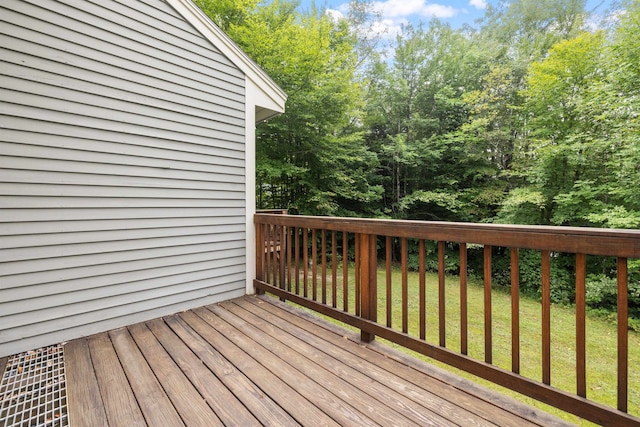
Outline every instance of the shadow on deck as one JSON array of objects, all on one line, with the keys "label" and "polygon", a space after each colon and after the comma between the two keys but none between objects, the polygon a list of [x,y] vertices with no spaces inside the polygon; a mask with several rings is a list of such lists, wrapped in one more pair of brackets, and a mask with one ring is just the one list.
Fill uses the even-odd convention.
[{"label": "shadow on deck", "polygon": [[399,426],[422,425],[518,425],[566,425],[556,418],[493,392],[375,342],[368,344],[360,343],[358,335],[267,297],[246,296],[241,298],[70,342],[65,347],[69,415],[72,426],[198,425],[203,426],[226,425],[389,425]]}]

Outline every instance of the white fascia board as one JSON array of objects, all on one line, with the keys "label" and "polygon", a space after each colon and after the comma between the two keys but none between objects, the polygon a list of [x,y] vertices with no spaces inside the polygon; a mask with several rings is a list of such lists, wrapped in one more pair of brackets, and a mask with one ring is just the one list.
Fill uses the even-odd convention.
[{"label": "white fascia board", "polygon": [[259,122],[284,112],[287,95],[256,63],[203,12],[190,0],[166,0],[173,8],[189,22],[207,39],[215,46],[233,63],[245,74],[247,80],[251,81],[254,85],[247,85],[247,91],[252,90],[251,86],[257,88],[257,93],[252,97],[255,102],[254,106],[247,103],[247,109],[255,109],[255,123]]}]

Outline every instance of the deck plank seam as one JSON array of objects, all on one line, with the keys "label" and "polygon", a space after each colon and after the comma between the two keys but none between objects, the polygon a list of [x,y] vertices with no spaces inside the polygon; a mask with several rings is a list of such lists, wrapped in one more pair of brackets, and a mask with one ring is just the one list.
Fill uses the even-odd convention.
[{"label": "deck plank seam", "polygon": [[[275,414],[279,408],[288,416],[290,415],[276,404],[259,386],[240,369],[229,361],[226,357],[213,347],[207,338],[194,329],[178,314],[165,318],[165,322],[171,331],[199,358],[201,362],[222,384],[249,412],[253,416],[263,424],[267,424],[262,409],[273,410]],[[190,345],[186,344],[186,334],[190,334],[192,338],[197,337],[198,341]],[[251,406],[251,397],[253,401],[262,400],[260,407]],[[238,395],[247,393],[251,394],[250,401]],[[213,362],[210,357],[216,357],[219,361]],[[221,365],[219,359],[224,359],[224,366]],[[285,424],[284,420],[280,419],[280,424]],[[200,347],[200,350],[196,350],[196,346]],[[261,396],[254,396],[257,392]],[[219,372],[220,369],[228,372]]]},{"label": "deck plank seam", "polygon": [[[319,394],[320,406],[314,404],[311,389],[319,383],[307,376],[307,372],[302,372],[292,366],[289,370],[274,369],[278,365],[275,360],[291,365],[284,361],[277,355],[261,344],[238,330],[239,334],[235,335],[234,344],[243,349],[265,369],[277,377],[285,377],[289,379],[288,383],[312,405],[316,406],[319,410],[339,423],[357,423],[361,425],[379,425],[360,411],[352,407],[344,405],[342,400],[338,398],[329,390],[324,387],[320,390],[315,387],[314,392]],[[235,326],[230,324],[208,309],[203,307],[197,311],[205,321],[217,329],[231,329],[236,330]],[[262,348],[263,357],[259,360],[253,355],[257,348]],[[220,319],[216,325],[209,323],[216,318]],[[243,344],[237,342],[243,340],[250,341]],[[266,359],[271,359],[272,363],[265,362]],[[342,412],[335,409],[342,408]],[[335,419],[340,416],[344,418]]]},{"label": "deck plank seam", "polygon": [[[437,381],[445,386],[452,387],[474,399],[479,399],[494,407],[504,410],[525,421],[542,426],[560,426],[565,427],[574,425],[542,411],[531,411],[532,408],[509,397],[497,393],[476,384],[471,381],[457,376],[419,359],[415,359],[408,355],[385,344],[375,341],[369,344],[364,344],[360,339],[359,334],[331,323],[325,319],[303,310],[298,310],[290,305],[266,295],[247,297],[248,302],[259,304],[254,301],[259,301],[285,311],[289,314],[305,320],[320,327],[330,333],[345,338],[359,346],[368,348],[385,357],[393,356],[400,363],[412,369]],[[426,370],[424,364],[429,364]]]},{"label": "deck plank seam", "polygon": [[[270,401],[274,397],[273,401],[276,405],[280,405],[282,411],[287,414],[287,416],[301,424],[298,416],[294,413],[297,408],[291,406],[289,400],[282,400],[282,395],[291,399],[292,395],[298,398],[303,397],[288,384],[279,380],[277,377],[273,376],[275,378],[278,392],[272,394],[265,388],[270,386],[266,383],[260,383],[259,379],[266,380],[262,378],[257,379],[245,370],[251,370],[251,367],[245,367],[244,371],[239,365],[249,363],[249,365],[260,364],[256,360],[247,354],[244,350],[233,343],[199,316],[198,317],[194,310],[180,314],[180,319],[193,328],[195,332],[201,335],[210,347],[224,358],[229,359],[224,352],[233,351],[241,352],[246,360],[243,362],[235,359],[232,365],[240,371],[255,388],[261,394],[269,397]],[[221,348],[221,341],[226,341],[235,348],[231,350]],[[212,334],[216,336],[214,337],[202,335],[208,331],[208,335]],[[209,328],[207,330],[199,329],[203,327]],[[217,345],[214,349],[214,340]],[[198,328],[197,323],[201,323]],[[269,374],[273,375],[270,371]]]},{"label": "deck plank seam", "polygon": [[[248,321],[245,317],[234,311],[232,307],[236,307],[241,310],[250,315],[252,314],[232,302],[228,303],[222,304],[226,310],[231,312],[245,322],[252,326],[257,331],[262,330],[262,335],[269,338],[269,340],[278,342],[280,346],[284,346],[294,352],[298,357],[298,364],[311,364],[324,372],[325,384],[328,378],[332,378],[339,386],[351,388],[351,392],[345,390],[344,392],[355,400],[355,396],[361,395],[361,400],[367,402],[371,400],[378,402],[375,406],[384,405],[379,408],[386,406],[389,410],[393,410],[388,403],[379,399],[379,397],[367,392],[367,387],[366,380],[370,379],[364,376],[360,384],[355,383],[350,377],[347,372],[350,367],[331,357],[323,363],[314,356],[314,352],[305,351],[302,349],[292,347],[292,340],[283,340],[280,336],[284,331],[282,330],[273,330],[268,331],[264,329],[266,325],[264,323]],[[336,362],[343,366],[343,374],[333,371],[337,366]],[[325,389],[332,393],[339,398],[342,397],[332,389],[325,385]],[[318,353],[323,353],[321,349],[311,347]],[[295,369],[302,372],[301,367],[290,365]],[[294,335],[288,334],[291,338],[300,342]],[[372,413],[373,406],[367,413]],[[274,353],[277,357],[281,352]],[[334,365],[333,369],[327,368]],[[278,337],[276,337],[276,331],[278,332]],[[398,411],[398,414],[405,415]],[[407,423],[411,420],[407,418]],[[302,342],[303,347],[306,344]]]},{"label": "deck plank seam", "polygon": [[[236,421],[240,419],[242,423],[251,424],[259,422],[246,407],[235,397],[232,392],[220,379],[198,356],[188,344],[180,339],[170,327],[164,318],[151,321],[145,323],[174,362],[183,372],[185,376],[222,423],[225,424],[225,419],[234,419],[227,413],[227,406],[235,410]],[[224,402],[219,400],[223,395],[229,399],[233,398],[235,403],[228,401]],[[211,382],[216,388],[216,393],[210,390]],[[246,413],[241,414],[238,405],[242,407]],[[207,377],[208,383],[201,377]],[[252,418],[248,418],[245,414],[250,414]],[[214,404],[219,401],[219,406]],[[172,341],[173,345],[169,345]]]},{"label": "deck plank seam", "polygon": [[[374,366],[380,369],[381,375],[391,375],[409,383],[416,388],[416,392],[426,396],[433,395],[433,387],[427,387],[414,381],[408,381],[407,378],[399,377],[394,369],[398,367],[393,367],[389,369],[375,365],[380,362],[378,360]],[[364,356],[361,351],[353,351],[358,350],[366,349],[361,342],[350,341],[353,347],[340,347],[344,351],[349,353],[362,360],[366,360],[368,357],[378,353],[371,353]],[[445,399],[441,396],[436,396],[447,402],[446,403],[451,404],[459,411],[467,413],[473,413],[473,411],[460,408],[460,402],[455,399]],[[479,416],[480,418],[484,418],[484,423],[492,423],[491,415],[495,418],[495,414],[487,414],[485,417]],[[341,340],[345,338],[342,334],[335,334],[334,339]],[[321,327],[315,323],[315,318],[306,321],[311,325]],[[414,401],[419,404],[423,403],[420,398],[414,395]],[[434,408],[424,407],[428,411],[434,411]],[[278,316],[285,322],[291,320]],[[275,310],[280,310],[280,304],[278,303]],[[469,420],[465,420],[465,424],[469,424]],[[331,338],[326,340],[331,343]],[[332,330],[327,333],[333,334]],[[310,330],[309,334],[314,334]],[[263,307],[261,304],[257,307]],[[253,301],[249,300],[250,304]]]},{"label": "deck plank seam", "polygon": [[[388,383],[383,382],[381,375],[372,376],[369,369],[375,369],[374,365],[362,358],[355,362],[344,355],[347,351],[337,347],[336,342],[332,342],[321,339],[313,340],[312,333],[302,329],[297,334],[287,329],[287,325],[273,324],[271,319],[251,311],[240,302],[232,301],[224,304],[229,306],[233,303],[237,308],[245,311],[248,316],[255,316],[264,322],[248,320],[257,328],[261,328],[266,335],[272,335],[271,331],[265,329],[264,321],[268,323],[276,330],[281,330],[293,338],[298,339],[305,349],[299,352],[322,367],[339,364],[344,372],[332,372],[337,376],[346,380],[356,387],[361,387],[371,398],[388,407],[389,410],[397,412],[419,423],[432,422],[445,423],[445,418],[438,418],[430,420],[425,420],[425,411],[436,417],[435,409],[424,404],[425,399],[421,400],[407,396],[408,391],[404,387],[411,385],[407,382],[402,382],[397,388],[404,388],[404,393],[398,392],[395,387],[391,387]],[[434,400],[438,400],[443,403],[435,394],[424,389],[420,389],[423,398],[430,396]],[[330,354],[327,349],[335,347],[340,355]],[[324,354],[321,360],[316,360],[318,353]],[[452,405],[461,411],[466,412],[456,405]],[[400,383],[397,379],[393,379],[393,383]],[[452,422],[456,421],[448,418]]]}]

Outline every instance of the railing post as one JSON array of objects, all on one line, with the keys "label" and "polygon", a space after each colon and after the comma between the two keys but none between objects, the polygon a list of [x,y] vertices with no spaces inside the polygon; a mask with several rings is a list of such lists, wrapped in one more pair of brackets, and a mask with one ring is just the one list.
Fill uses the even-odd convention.
[{"label": "railing post", "polygon": [[[360,267],[359,282],[357,285],[360,289],[360,314],[362,318],[376,322],[377,320],[377,259],[376,236],[368,234],[358,234],[359,243],[357,255],[360,262],[355,264]],[[372,333],[361,331],[361,340],[365,342],[371,342],[376,337]]]}]

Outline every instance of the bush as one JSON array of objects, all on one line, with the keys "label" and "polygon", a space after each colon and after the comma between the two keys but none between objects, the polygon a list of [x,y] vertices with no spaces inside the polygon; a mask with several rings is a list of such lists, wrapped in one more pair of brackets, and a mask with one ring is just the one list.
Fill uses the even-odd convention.
[{"label": "bush", "polygon": [[[564,255],[552,253],[550,271],[550,295],[552,303],[568,305],[575,301],[575,286],[571,276],[570,258]],[[541,300],[542,275],[541,270],[541,251],[523,249],[519,251],[519,277],[521,294]],[[510,254],[508,250],[498,250],[494,256],[492,264],[493,286],[497,288],[511,288],[511,275]]]},{"label": "bush", "polygon": [[[457,245],[447,244],[445,248],[445,272],[448,274],[459,274],[460,259],[459,256],[459,249]],[[437,242],[431,241],[425,241],[425,267],[427,272],[438,272],[438,249]],[[410,239],[408,247],[408,254],[407,263],[410,271],[419,271],[419,264],[420,262],[418,242]]]},{"label": "bush", "polygon": [[603,274],[591,274],[587,276],[586,291],[586,305],[592,308],[602,308],[615,311],[617,304],[617,282],[616,278],[609,277]]},{"label": "bush", "polygon": [[[586,304],[592,309],[614,312],[617,310],[617,279],[604,274],[591,274],[587,276],[586,291]],[[630,321],[630,327],[633,329],[640,326],[640,282],[629,279],[628,290],[628,302]]]}]

